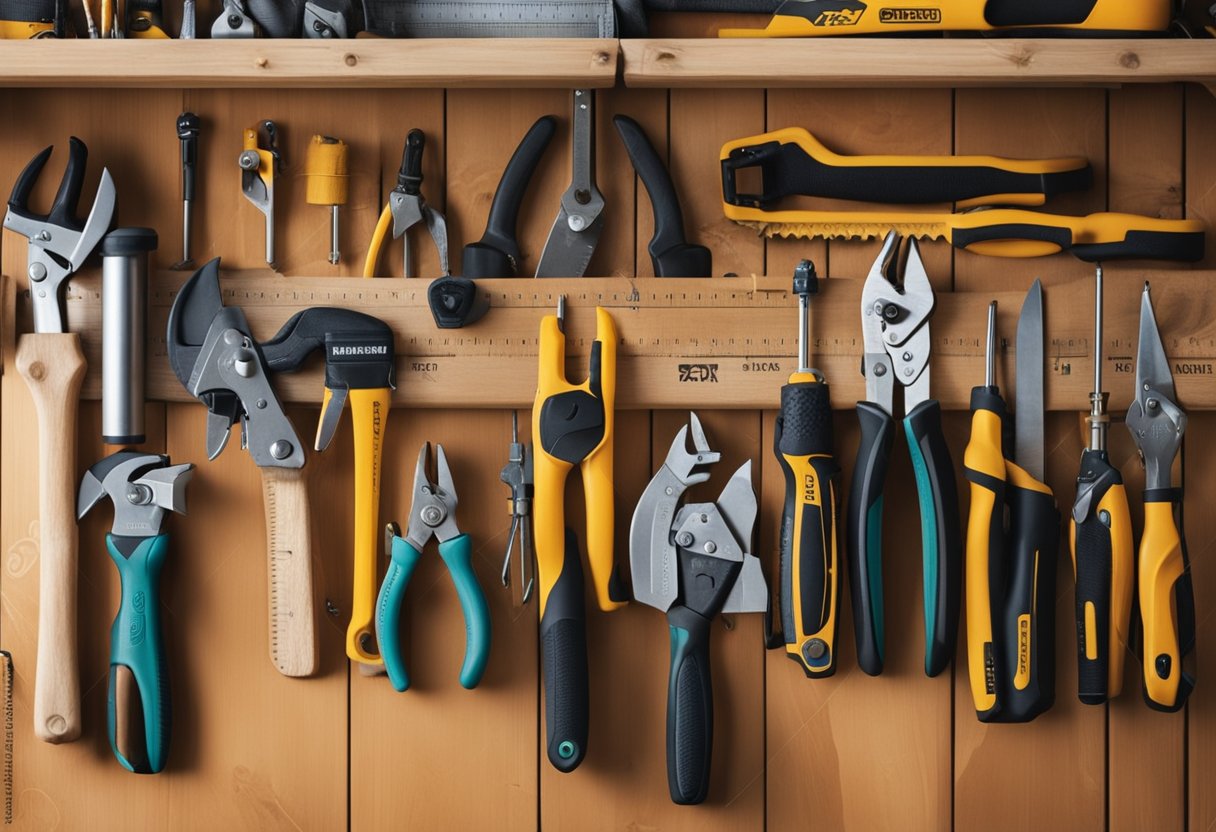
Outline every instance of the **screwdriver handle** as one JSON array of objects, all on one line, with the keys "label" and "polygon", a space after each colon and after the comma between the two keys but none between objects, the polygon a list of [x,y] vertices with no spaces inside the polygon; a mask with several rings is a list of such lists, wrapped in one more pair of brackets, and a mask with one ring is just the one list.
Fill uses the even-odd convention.
[{"label": "screwdriver handle", "polygon": [[997,721],[1001,706],[998,683],[1004,673],[1002,652],[994,638],[994,608],[999,610],[1003,596],[1005,552],[1006,461],[1003,454],[1002,439],[1005,405],[996,387],[974,387],[971,394],[972,427],[964,458],[964,474],[970,485],[970,500],[966,544],[966,614],[969,681],[977,717],[981,722]]},{"label": "screwdriver handle", "polygon": [[926,651],[925,656],[925,674],[931,678],[939,674],[950,664],[956,643],[961,599],[962,549],[956,480],[952,462],[942,429],[940,403],[930,399],[920,403],[902,420],[916,480],[921,522]]},{"label": "screwdriver handle", "polygon": [[1071,545],[1076,585],[1076,623],[1078,639],[1078,691],[1080,700],[1087,704],[1101,704],[1121,693],[1131,599],[1132,545],[1129,509],[1121,474],[1110,463],[1106,451],[1087,450],[1083,453],[1071,531]]},{"label": "screwdriver handle", "polygon": [[419,195],[423,178],[422,169],[422,162],[425,145],[425,135],[422,130],[416,128],[409,131],[403,150],[402,160],[397,179],[397,186],[399,190],[408,195],[415,196]]},{"label": "screwdriver handle", "polygon": [[1007,463],[1007,495],[1011,537],[1007,554],[1009,567],[1004,604],[1000,611],[1005,673],[1001,683],[1008,685],[1002,710],[1002,722],[1026,722],[1050,708],[1055,699],[1055,648],[1054,605],[1061,516],[1050,488],[1013,463]]},{"label": "screwdriver handle", "polygon": [[583,571],[576,535],[568,527],[565,531],[565,552],[562,568],[546,598],[540,624],[540,634],[545,694],[545,714],[548,760],[558,771],[569,772],[577,768],[585,756],[589,730],[589,675],[586,638]]},{"label": "screwdriver handle", "polygon": [[872,676],[882,673],[884,654],[882,551],[883,490],[895,434],[894,419],[881,406],[870,402],[859,402],[856,407],[861,433],[851,486],[846,522],[846,551],[850,576],[850,586],[858,662],[864,672]]},{"label": "screwdriver handle", "polygon": [[201,120],[197,115],[191,112],[183,112],[178,118],[176,124],[177,133],[180,141],[181,159],[183,179],[183,199],[192,202],[195,198],[195,188],[198,147],[198,138],[201,127]]},{"label": "screwdriver handle", "polygon": [[833,434],[829,387],[810,373],[794,373],[781,392],[781,409],[775,424],[774,450],[785,476],[786,485],[780,535],[781,612],[787,655],[800,664],[808,677],[826,677],[835,673],[840,579],[839,565],[837,483],[839,468],[833,456]]},{"label": "screwdriver handle", "polygon": [[107,727],[111,747],[119,762],[129,771],[145,774],[160,772],[164,767],[169,747],[170,721],[169,679],[160,619],[159,577],[168,552],[168,535],[162,534],[149,538],[106,535],[106,549],[119,571],[121,591],[120,605],[111,630],[110,669],[107,702]]},{"label": "screwdriver handle", "polygon": [[1195,678],[1183,668],[1183,658],[1193,651],[1195,639],[1195,610],[1190,568],[1181,532],[1181,524],[1175,521],[1182,493],[1174,489],[1154,489],[1145,491],[1145,526],[1139,549],[1138,591],[1143,639],[1143,675],[1145,701],[1153,708],[1164,711],[1177,711],[1184,705],[1194,686]]}]

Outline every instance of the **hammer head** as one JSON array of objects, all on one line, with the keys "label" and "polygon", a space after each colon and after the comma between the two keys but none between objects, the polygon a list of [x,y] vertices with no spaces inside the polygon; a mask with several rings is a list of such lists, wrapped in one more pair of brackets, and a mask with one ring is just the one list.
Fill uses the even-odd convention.
[{"label": "hammer head", "polygon": [[165,509],[185,514],[185,489],[193,471],[193,464],[170,465],[168,456],[123,450],[109,456],[92,466],[84,475],[78,496],[77,519],[83,518],[103,497],[108,496],[116,508],[112,534],[123,536],[148,537],[158,534]]}]

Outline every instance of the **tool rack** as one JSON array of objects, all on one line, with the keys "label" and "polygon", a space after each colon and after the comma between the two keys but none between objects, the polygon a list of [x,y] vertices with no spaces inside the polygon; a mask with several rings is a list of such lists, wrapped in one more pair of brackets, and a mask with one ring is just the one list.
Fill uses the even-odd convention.
[{"label": "tool rack", "polygon": [[[94,515],[81,522],[79,629],[85,734],[74,745],[46,746],[31,735],[38,558],[36,417],[13,362],[15,333],[29,330],[22,241],[4,234],[0,402],[0,645],[15,655],[13,815],[15,829],[607,829],[1206,830],[1216,823],[1216,614],[1216,484],[1206,465],[1216,457],[1216,236],[1209,232],[1207,261],[1187,270],[1132,264],[1108,266],[1106,380],[1116,418],[1130,396],[1139,283],[1148,275],[1189,425],[1182,463],[1198,619],[1199,684],[1183,714],[1155,714],[1140,702],[1133,662],[1123,696],[1105,708],[1076,702],[1071,569],[1059,562],[1056,707],[1031,725],[980,726],[971,708],[964,656],[940,678],[923,677],[916,503],[906,453],[895,452],[886,513],[887,672],[873,679],[857,670],[846,611],[838,675],[811,683],[785,656],[762,650],[760,616],[734,616],[712,640],[716,705],[713,785],[703,807],[677,807],[667,800],[663,735],[668,643],[663,618],[645,606],[588,616],[592,717],[587,761],[572,775],[557,774],[544,760],[535,604],[520,608],[496,582],[509,521],[498,473],[506,459],[511,407],[528,408],[535,383],[536,324],[562,291],[569,295],[571,364],[583,363],[596,302],[612,307],[622,333],[616,465],[618,559],[623,562],[632,507],[689,408],[696,408],[724,462],[707,495],[745,458],[755,460],[761,507],[756,551],[773,571],[783,479],[771,455],[773,412],[795,348],[789,279],[797,259],[811,256],[830,279],[813,305],[813,357],[832,383],[838,456],[848,473],[859,437],[851,405],[861,392],[855,297],[878,243],[764,241],[722,219],[715,159],[724,140],[798,124],[845,153],[1086,154],[1095,166],[1095,188],[1052,201],[1051,210],[1074,214],[1110,209],[1216,221],[1216,45],[1208,41],[943,40],[726,43],[684,36],[710,33],[708,17],[658,19],[653,41],[0,43],[0,182],[7,183],[38,148],[80,136],[92,151],[86,193],[107,163],[118,185],[120,222],[158,228],[162,268],[180,251],[177,114],[187,108],[203,116],[195,255],[241,271],[223,283],[263,338],[303,304],[365,307],[396,325],[401,382],[386,446],[382,521],[404,517],[418,444],[442,440],[461,488],[461,526],[474,536],[474,562],[490,602],[495,641],[482,687],[468,693],[455,679],[463,643],[457,600],[437,561],[424,560],[411,586],[406,623],[416,684],[404,695],[350,665],[342,650],[350,577],[351,450],[348,429],[309,461],[320,671],[308,681],[280,677],[267,659],[261,492],[255,467],[234,447],[206,462],[203,408],[185,399],[166,367],[162,320],[183,273],[153,276],[147,447],[199,465],[186,518],[176,518],[163,587],[175,714],[169,769],[155,778],[130,776],[111,760],[104,729],[107,643],[118,580],[100,546],[107,519]],[[563,122],[526,199],[519,230],[530,274],[568,175],[565,123],[571,87],[598,88],[598,180],[608,202],[606,231],[585,281],[486,281],[494,310],[474,328],[436,331],[423,301],[424,283],[356,278],[407,130],[428,131],[427,197],[447,213],[457,274],[460,245],[478,236],[499,173],[518,138],[539,114],[556,113]],[[1001,300],[1001,337],[1010,340],[1019,297],[1034,276],[1046,284],[1048,355],[1047,479],[1063,507],[1071,503],[1088,387],[1090,268],[1065,256],[1022,261],[981,258],[931,243],[924,258],[938,293],[933,373],[960,482],[968,391],[981,375],[983,306]],[[609,123],[617,111],[637,117],[669,162],[692,239],[713,249],[716,280],[647,280],[650,206]],[[239,130],[265,117],[280,124],[288,169],[278,193],[280,275],[262,271],[262,219],[238,195]],[[328,265],[327,212],[304,203],[300,172],[309,135],[328,132],[350,142],[352,179],[339,268]],[[98,269],[69,284],[68,315],[90,358],[79,428],[79,469],[100,458]],[[310,435],[322,392],[319,367],[283,386],[300,435]],[[1126,430],[1111,430],[1112,455],[1136,495],[1144,478]],[[437,274],[433,252],[421,244],[420,275]],[[1008,354],[997,374],[1010,387]]]}]

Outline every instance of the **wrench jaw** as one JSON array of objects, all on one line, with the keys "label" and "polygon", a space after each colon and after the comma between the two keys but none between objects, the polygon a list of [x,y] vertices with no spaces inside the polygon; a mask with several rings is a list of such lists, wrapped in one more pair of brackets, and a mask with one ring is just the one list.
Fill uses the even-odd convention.
[{"label": "wrench jaw", "polygon": [[109,497],[114,506],[112,534],[118,537],[146,538],[159,534],[165,510],[186,514],[185,490],[193,474],[193,464],[170,465],[167,456],[123,449],[92,465],[82,479],[77,502],[77,518],[81,519],[105,497]]}]

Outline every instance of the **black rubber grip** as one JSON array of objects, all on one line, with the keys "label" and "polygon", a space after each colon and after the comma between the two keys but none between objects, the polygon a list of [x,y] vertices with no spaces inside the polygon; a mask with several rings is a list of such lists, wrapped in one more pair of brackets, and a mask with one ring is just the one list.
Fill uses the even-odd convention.
[{"label": "black rubber grip", "polygon": [[1096,4],[1097,0],[987,0],[984,9],[985,21],[994,26],[1076,25],[1085,22]]},{"label": "black rubber grip", "polygon": [[[962,582],[962,548],[957,486],[954,468],[941,426],[941,406],[935,399],[919,403],[905,418],[905,429],[909,434],[914,470],[917,475],[922,527],[926,521],[925,508],[930,505],[934,515],[933,551],[923,553],[926,584],[930,584],[931,601],[925,611],[926,623],[925,674],[931,677],[940,674],[952,660],[957,638]],[[927,486],[930,492],[922,496],[919,490]],[[937,573],[935,582],[929,575],[931,569]]]},{"label": "black rubber grip", "polygon": [[666,732],[668,782],[672,802],[682,805],[700,804],[707,798],[711,768],[713,729],[713,709],[709,646],[709,620],[684,606],[675,606],[668,611],[667,617],[671,632],[671,659],[668,692]]},{"label": "black rubber grip", "polygon": [[1185,262],[1197,262],[1205,257],[1205,235],[1204,231],[1188,232],[1177,232],[1138,230],[1130,230],[1122,241],[1103,243],[1074,245],[1068,251],[1084,262],[1097,262],[1132,259],[1146,259]]},{"label": "black rubber grip", "polygon": [[712,275],[712,255],[706,247],[687,243],[681,206],[673,183],[666,167],[641,127],[635,120],[623,115],[616,115],[613,121],[632,163],[646,190],[651,202],[654,219],[654,232],[648,247],[656,277],[708,277]]},{"label": "black rubber grip", "polygon": [[57,22],[57,5],[56,0],[3,0],[0,4],[0,19],[17,22]]},{"label": "black rubber grip", "polygon": [[540,633],[545,694],[545,710],[548,760],[558,771],[569,772],[577,768],[585,756],[589,730],[589,670],[586,639],[583,571],[576,536],[567,528],[563,568],[545,603],[545,611],[540,623]]},{"label": "black rubber grip", "polygon": [[537,120],[525,135],[506,166],[494,195],[485,230],[480,241],[466,245],[463,250],[462,267],[463,276],[473,279],[501,277],[514,277],[521,254],[516,234],[519,210],[535,169],[553,137],[556,129],[556,117],[548,115]]},{"label": "black rubber grip", "polygon": [[883,613],[883,594],[881,564],[881,532],[883,491],[894,438],[894,420],[881,406],[868,402],[858,402],[856,410],[862,432],[852,479],[846,522],[846,546],[855,634],[859,667],[870,676],[882,673],[884,652]]},{"label": "black rubber grip", "polygon": [[420,189],[423,178],[422,169],[422,162],[425,145],[425,134],[419,129],[414,128],[409,132],[403,150],[402,159],[397,178],[398,188],[408,195],[418,196]]},{"label": "black rubber grip", "polygon": [[[1109,527],[1099,518],[1097,508],[1106,492],[1113,486],[1122,482],[1121,474],[1110,464],[1105,451],[1085,450],[1081,465],[1083,476],[1078,482],[1078,492],[1090,483],[1096,483],[1089,498],[1090,509],[1081,522],[1075,524],[1075,601],[1078,656],[1078,696],[1085,704],[1101,704],[1107,701],[1109,694],[1109,679],[1110,623],[1112,600],[1112,540]],[[1094,606],[1095,632],[1089,634],[1086,623],[1086,608],[1089,603]],[[1087,639],[1092,637],[1095,644],[1095,659],[1088,659],[1086,649]]]},{"label": "black rubber grip", "polygon": [[[795,142],[770,141],[746,147],[734,148],[722,163],[724,201],[734,205],[769,209],[784,199],[795,196],[904,204],[949,203],[1002,194],[1043,194],[1045,198],[1068,191],[1085,190],[1091,186],[1092,172],[1088,165],[1062,172],[1028,173],[984,165],[960,166],[936,163],[931,156],[919,164],[833,166],[816,159]],[[758,194],[744,194],[737,191],[736,176],[740,169],[759,168],[762,192]]]},{"label": "black rubber grip", "polygon": [[196,175],[198,151],[198,137],[201,127],[201,120],[197,115],[191,112],[183,112],[177,119],[176,128],[180,143],[182,169],[183,173],[183,199],[190,201],[195,200],[196,184]]},{"label": "black rubber grip", "polygon": [[834,445],[833,427],[829,385],[825,383],[790,383],[781,388],[780,437],[776,444],[778,453],[792,456],[831,455]]},{"label": "black rubber grip", "polygon": [[[1010,516],[1009,576],[1003,606],[993,608],[999,611],[1003,657],[1000,682],[1001,722],[1027,722],[1049,709],[1055,700],[1055,594],[1061,516],[1053,497],[1041,492],[1020,488],[1010,483],[1006,492]],[[1020,691],[1014,681],[1019,671],[1028,674],[1028,684]]]}]

